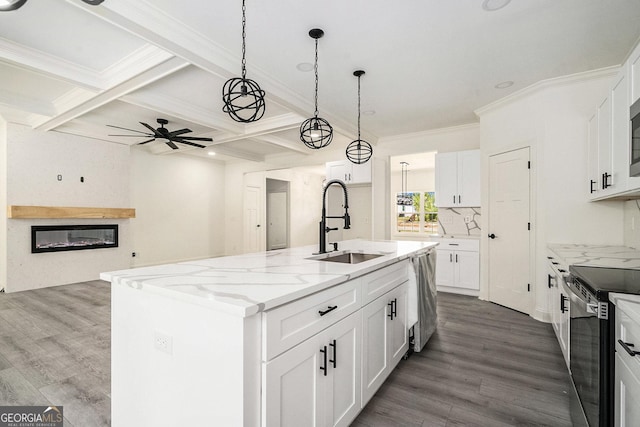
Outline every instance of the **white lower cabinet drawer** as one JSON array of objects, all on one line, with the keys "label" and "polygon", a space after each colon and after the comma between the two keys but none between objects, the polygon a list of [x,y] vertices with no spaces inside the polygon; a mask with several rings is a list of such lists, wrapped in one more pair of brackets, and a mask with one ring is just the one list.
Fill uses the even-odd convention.
[{"label": "white lower cabinet drawer", "polygon": [[314,335],[341,319],[360,309],[362,304],[361,299],[361,282],[359,278],[344,283],[265,312],[263,316],[263,361],[268,361],[297,344]]},{"label": "white lower cabinet drawer", "polygon": [[363,304],[365,305],[383,295],[407,280],[408,276],[409,261],[407,260],[368,274],[361,277],[363,289]]},{"label": "white lower cabinet drawer", "polygon": [[616,349],[631,371],[640,379],[640,353],[634,356],[630,354],[634,352],[640,352],[640,323],[637,321],[640,320],[640,304],[620,300],[616,307]]},{"label": "white lower cabinet drawer", "polygon": [[630,359],[621,348],[619,344],[616,345],[615,378],[615,425],[619,427],[637,427],[640,423],[640,380],[633,372],[627,363]]}]

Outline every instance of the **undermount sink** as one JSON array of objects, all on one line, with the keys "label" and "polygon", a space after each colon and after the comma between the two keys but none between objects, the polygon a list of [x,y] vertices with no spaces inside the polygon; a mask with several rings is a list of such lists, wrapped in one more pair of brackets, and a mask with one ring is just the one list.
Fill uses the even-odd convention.
[{"label": "undermount sink", "polygon": [[382,254],[374,254],[354,252],[344,252],[339,254],[312,258],[311,259],[319,261],[324,261],[341,263],[352,264],[356,264],[383,256]]}]

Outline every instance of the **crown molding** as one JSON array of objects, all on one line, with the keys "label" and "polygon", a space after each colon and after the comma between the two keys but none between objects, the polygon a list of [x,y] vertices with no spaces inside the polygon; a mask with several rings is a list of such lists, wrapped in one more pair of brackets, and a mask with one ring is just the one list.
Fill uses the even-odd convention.
[{"label": "crown molding", "polygon": [[547,88],[563,86],[600,78],[613,77],[621,69],[620,65],[616,65],[574,74],[542,80],[527,87],[504,97],[487,105],[474,110],[477,117],[496,109],[503,107]]}]

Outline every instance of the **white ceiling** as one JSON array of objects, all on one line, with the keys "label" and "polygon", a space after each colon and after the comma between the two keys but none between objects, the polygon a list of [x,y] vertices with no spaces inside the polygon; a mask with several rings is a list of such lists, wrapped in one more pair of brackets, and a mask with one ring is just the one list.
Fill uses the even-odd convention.
[{"label": "white ceiling", "polygon": [[[362,78],[362,111],[376,111],[373,115],[362,115],[362,136],[375,145],[378,138],[476,122],[473,110],[544,79],[620,64],[640,36],[640,0],[512,0],[505,8],[489,13],[482,8],[483,0],[403,0],[397,3],[383,0],[247,0],[247,77],[256,80],[267,93],[267,112],[260,121],[246,125],[235,122],[222,112],[221,88],[228,78],[240,75],[241,39],[241,1],[105,0],[100,6],[91,6],[79,0],[30,0],[18,11],[0,12],[0,113],[5,119],[43,130],[54,130],[128,145],[142,141],[135,138],[111,137],[114,132],[107,124],[144,131],[138,121],[157,127],[156,117],[169,119],[169,130],[189,127],[197,135],[215,139],[206,150],[182,147],[177,151],[204,156],[213,150],[221,160],[245,159],[261,161],[271,155],[293,154],[314,155],[297,138],[300,122],[313,115],[314,73],[298,71],[296,64],[314,62],[314,41],[307,35],[310,28],[321,27],[326,34],[319,42],[319,112],[333,124],[337,137],[329,148],[343,151],[347,143],[356,136],[357,80],[352,74],[357,68],[367,71]],[[174,152],[158,140],[144,147],[156,153]],[[495,89],[496,83],[514,81],[508,89]]]}]

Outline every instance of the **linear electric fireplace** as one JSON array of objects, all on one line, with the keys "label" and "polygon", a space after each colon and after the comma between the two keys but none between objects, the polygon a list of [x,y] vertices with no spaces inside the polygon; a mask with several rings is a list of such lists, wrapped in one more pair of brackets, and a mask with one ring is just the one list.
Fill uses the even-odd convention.
[{"label": "linear electric fireplace", "polygon": [[32,226],[31,231],[32,253],[63,251],[108,248],[118,247],[118,225],[112,224],[107,225],[72,225],[50,226]]}]

